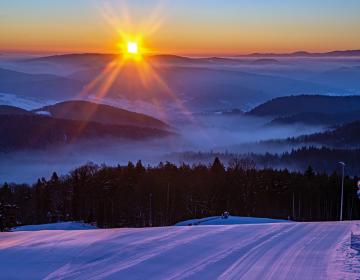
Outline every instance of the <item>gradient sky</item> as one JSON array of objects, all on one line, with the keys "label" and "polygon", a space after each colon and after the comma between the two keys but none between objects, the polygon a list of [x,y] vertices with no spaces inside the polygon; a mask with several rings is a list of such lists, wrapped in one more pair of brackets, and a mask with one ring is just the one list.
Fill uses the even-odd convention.
[{"label": "gradient sky", "polygon": [[156,52],[187,54],[237,54],[253,52],[285,52],[298,50],[323,51],[338,49],[360,49],[360,0],[354,0],[245,0],[170,0],[166,1],[136,0],[127,1],[111,0],[0,0],[0,50],[52,52],[114,52],[119,38],[119,30],[129,33],[143,33],[145,46]]}]

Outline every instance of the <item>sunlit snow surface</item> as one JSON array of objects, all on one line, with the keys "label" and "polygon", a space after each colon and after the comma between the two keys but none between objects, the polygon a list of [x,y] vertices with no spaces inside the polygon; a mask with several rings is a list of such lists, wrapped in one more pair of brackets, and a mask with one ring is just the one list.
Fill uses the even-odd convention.
[{"label": "sunlit snow surface", "polygon": [[[192,226],[133,229],[62,230],[0,233],[0,279],[278,279],[357,279],[358,274],[344,263],[344,256],[351,251],[346,244],[353,224],[346,222],[330,222],[326,223],[284,223],[208,226]],[[353,267],[360,258],[352,258]]]}]

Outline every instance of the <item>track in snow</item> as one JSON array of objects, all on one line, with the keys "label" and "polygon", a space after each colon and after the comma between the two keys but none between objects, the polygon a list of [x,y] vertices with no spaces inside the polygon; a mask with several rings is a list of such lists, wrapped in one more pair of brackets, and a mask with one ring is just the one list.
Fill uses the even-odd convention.
[{"label": "track in snow", "polygon": [[47,231],[0,233],[0,278],[9,279],[170,279],[299,279],[334,279],[327,274],[337,247],[350,233],[350,222],[330,222],[328,223],[291,223],[217,226],[171,227],[140,229],[122,229],[71,231]]}]

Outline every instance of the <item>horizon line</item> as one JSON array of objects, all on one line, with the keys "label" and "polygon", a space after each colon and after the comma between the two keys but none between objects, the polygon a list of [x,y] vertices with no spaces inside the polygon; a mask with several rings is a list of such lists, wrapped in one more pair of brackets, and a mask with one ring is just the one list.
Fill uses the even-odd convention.
[{"label": "horizon line", "polygon": [[[255,55],[264,56],[274,56],[293,55],[297,54],[310,55],[320,55],[329,54],[337,52],[360,52],[360,48],[354,48],[352,49],[334,49],[323,51],[315,51],[299,49],[298,50],[286,51],[282,52],[272,51],[261,52],[257,51],[252,52],[226,53],[204,53],[168,52],[155,52],[147,54],[144,54],[144,56],[169,55],[175,56],[206,57],[238,57],[257,56]],[[67,55],[76,54],[83,55],[87,54],[100,55],[122,55],[118,52],[86,51],[87,50],[81,51],[76,50],[70,51],[51,51],[35,50],[29,51],[13,49],[7,49],[1,50],[0,48],[0,56],[6,54],[39,55]]]}]

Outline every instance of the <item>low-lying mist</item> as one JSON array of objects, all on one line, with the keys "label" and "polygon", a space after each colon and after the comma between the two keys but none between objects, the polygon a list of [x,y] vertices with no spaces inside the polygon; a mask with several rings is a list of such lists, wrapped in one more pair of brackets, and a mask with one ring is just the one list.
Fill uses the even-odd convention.
[{"label": "low-lying mist", "polygon": [[40,177],[49,177],[55,171],[59,174],[65,175],[71,170],[88,162],[110,165],[122,165],[140,160],[146,165],[157,165],[161,161],[170,161],[176,164],[182,163],[185,159],[180,155],[185,152],[227,152],[244,154],[249,153],[282,152],[292,148],[292,146],[271,147],[255,142],[263,140],[293,136],[318,131],[318,128],[301,126],[277,127],[265,126],[269,119],[255,118],[240,115],[232,116],[202,116],[194,115],[192,120],[181,120],[172,124],[178,135],[166,138],[143,141],[104,139],[82,141],[78,143],[60,147],[50,147],[45,149],[33,151],[18,151],[0,155],[0,182],[33,182]]}]

